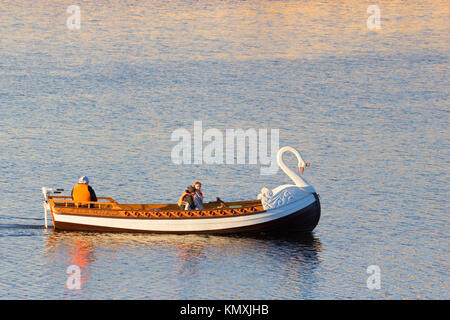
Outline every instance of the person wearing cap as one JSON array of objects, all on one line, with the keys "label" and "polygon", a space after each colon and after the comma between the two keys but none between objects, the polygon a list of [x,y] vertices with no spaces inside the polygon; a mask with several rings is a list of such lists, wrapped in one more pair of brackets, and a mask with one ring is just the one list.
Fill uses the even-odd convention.
[{"label": "person wearing cap", "polygon": [[96,202],[97,198],[95,192],[91,186],[89,184],[89,180],[86,176],[82,176],[79,180],[77,184],[73,187],[71,195],[73,200],[82,202],[83,201],[87,201]]},{"label": "person wearing cap", "polygon": [[200,210],[204,209],[203,208],[203,194],[201,190],[201,184],[199,181],[195,181],[193,185],[195,190],[194,191],[194,199],[195,209]]}]

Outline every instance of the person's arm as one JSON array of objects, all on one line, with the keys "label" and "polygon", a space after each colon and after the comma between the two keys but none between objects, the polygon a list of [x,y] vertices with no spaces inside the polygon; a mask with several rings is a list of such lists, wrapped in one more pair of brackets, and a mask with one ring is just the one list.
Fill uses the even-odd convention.
[{"label": "person's arm", "polygon": [[71,192],[71,197],[73,201],[73,195],[74,187]]},{"label": "person's arm", "polygon": [[193,198],[191,195],[188,195],[186,198],[186,199],[189,204],[189,207],[192,209],[190,210],[195,209],[195,206]]},{"label": "person's arm", "polygon": [[96,196],[95,192],[91,186],[88,186],[88,189],[90,193],[90,199],[91,197],[90,201],[95,202],[97,202],[98,201]]}]

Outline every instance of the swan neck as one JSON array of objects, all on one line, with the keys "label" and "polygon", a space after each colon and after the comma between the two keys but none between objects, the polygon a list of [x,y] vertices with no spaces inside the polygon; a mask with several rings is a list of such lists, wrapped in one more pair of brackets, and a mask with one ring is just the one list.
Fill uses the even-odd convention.
[{"label": "swan neck", "polygon": [[287,167],[282,158],[283,154],[288,151],[294,154],[297,158],[299,165],[299,166],[303,166],[304,162],[300,154],[294,149],[290,147],[284,147],[279,150],[277,158],[278,164],[283,171],[290,177],[297,187],[304,187],[309,186],[309,183],[289,168]]}]

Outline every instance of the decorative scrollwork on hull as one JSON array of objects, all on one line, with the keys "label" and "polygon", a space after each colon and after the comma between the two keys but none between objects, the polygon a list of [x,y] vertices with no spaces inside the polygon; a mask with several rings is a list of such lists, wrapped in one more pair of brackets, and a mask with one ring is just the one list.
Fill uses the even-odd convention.
[{"label": "decorative scrollwork on hull", "polygon": [[263,188],[258,196],[258,199],[261,199],[262,204],[265,210],[273,209],[281,207],[294,202],[305,196],[305,193],[301,191],[298,187],[293,186],[291,187],[286,187],[285,189],[281,190],[274,195],[272,191],[267,188]]}]

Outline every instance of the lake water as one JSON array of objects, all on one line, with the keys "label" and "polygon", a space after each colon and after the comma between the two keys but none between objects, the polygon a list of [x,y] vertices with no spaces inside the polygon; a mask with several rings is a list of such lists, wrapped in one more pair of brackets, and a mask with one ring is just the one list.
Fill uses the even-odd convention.
[{"label": "lake water", "polygon": [[[65,11],[72,1],[22,1],[1,1],[0,7],[0,299],[449,299],[449,72],[449,9],[447,1],[269,1],[81,1],[80,6],[81,29],[70,30],[65,23],[71,14]],[[272,188],[291,181],[281,170],[272,175],[260,175],[260,164],[175,165],[171,158],[173,131],[182,127],[193,133],[194,120],[202,121],[203,129],[279,129],[279,145],[296,147],[311,165],[304,174],[321,196],[322,216],[317,228],[308,236],[235,235],[231,236],[91,233],[44,230],[41,186],[71,189],[81,175],[87,175],[98,196],[111,196],[119,202],[144,203],[175,202],[188,184],[201,179],[206,200],[253,200],[264,186]],[[380,8],[381,28],[373,31],[367,27],[367,8],[375,3]],[[66,285],[70,265],[80,266],[82,281],[80,290],[70,290]],[[373,264],[380,268],[381,289],[368,289],[366,269]],[[290,167],[295,165],[294,158],[285,157]]]}]

